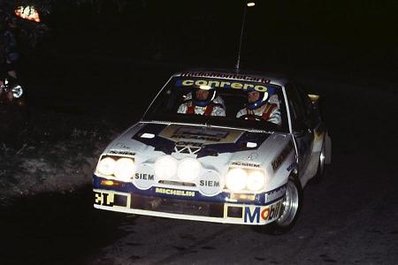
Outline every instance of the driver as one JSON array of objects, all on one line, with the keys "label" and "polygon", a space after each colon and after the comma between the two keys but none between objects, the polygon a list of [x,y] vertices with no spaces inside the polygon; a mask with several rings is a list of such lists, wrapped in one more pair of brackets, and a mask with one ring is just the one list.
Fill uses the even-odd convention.
[{"label": "driver", "polygon": [[268,98],[269,95],[268,92],[261,92],[253,89],[247,90],[247,102],[244,108],[238,111],[236,118],[243,118],[249,120],[254,120],[259,119],[267,121],[278,125],[282,125],[281,116],[278,95],[274,94]]},{"label": "driver", "polygon": [[216,90],[214,87],[206,86],[200,86],[199,88],[195,88],[192,92],[188,94],[186,100],[178,107],[177,113],[202,115],[209,116],[226,116],[225,108],[224,107],[224,103],[221,97],[217,96]]}]

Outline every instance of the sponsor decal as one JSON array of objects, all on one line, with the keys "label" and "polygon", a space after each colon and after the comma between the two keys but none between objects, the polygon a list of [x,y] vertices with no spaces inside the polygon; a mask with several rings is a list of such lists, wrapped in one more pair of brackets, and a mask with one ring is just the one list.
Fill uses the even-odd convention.
[{"label": "sponsor decal", "polygon": [[186,77],[204,77],[215,78],[232,79],[248,81],[264,83],[268,83],[271,81],[267,79],[260,77],[255,77],[247,75],[230,73],[209,72],[186,72],[181,75],[181,76]]},{"label": "sponsor decal", "polygon": [[142,190],[146,190],[153,186],[156,182],[156,180],[154,170],[152,166],[150,165],[145,164],[142,164],[138,165],[137,170],[133,178],[133,184],[138,188]]},{"label": "sponsor decal", "polygon": [[121,151],[128,151],[125,149],[130,149],[130,147],[122,142],[120,142],[116,143],[113,147],[115,149],[112,149],[116,152]]},{"label": "sponsor decal", "polygon": [[[216,144],[229,144],[235,146],[236,142],[242,134],[241,131],[222,129],[209,128],[189,126],[173,125],[169,125],[159,134],[160,138],[171,140],[180,146],[187,145],[194,149],[199,149],[200,147],[202,151],[205,146]],[[174,150],[174,144],[173,147]]]},{"label": "sponsor decal", "polygon": [[206,131],[188,128],[183,127],[179,127],[181,128],[176,129],[171,136],[171,138],[183,139],[200,140],[216,142],[218,142],[229,135],[227,131]]},{"label": "sponsor decal", "polygon": [[264,202],[265,203],[271,202],[276,200],[279,199],[285,195],[286,191],[286,186],[282,186],[282,187],[276,189],[272,191],[265,193],[265,197]]},{"label": "sponsor decal", "polygon": [[259,168],[260,166],[260,164],[256,163],[249,162],[239,161],[234,161],[230,164],[234,166],[246,167],[251,168]]},{"label": "sponsor decal", "polygon": [[181,80],[177,80],[176,85],[177,87],[184,86],[182,87],[198,86],[196,87],[203,86],[207,86],[219,88],[236,89],[244,90],[251,89],[251,88],[260,92],[267,92],[268,88],[264,85],[260,84],[235,81],[213,80],[215,79],[183,79]]},{"label": "sponsor decal", "polygon": [[98,205],[109,206],[113,206],[114,200],[114,194],[112,193],[94,192],[94,203]]},{"label": "sponsor decal", "polygon": [[135,154],[135,152],[130,151],[126,150],[110,150],[109,154],[115,154],[119,155],[134,156]]},{"label": "sponsor decal", "polygon": [[199,183],[200,186],[205,187],[220,187],[220,183],[219,181],[205,180],[200,180]]},{"label": "sponsor decal", "polygon": [[182,141],[178,141],[177,143],[176,141],[176,146],[181,147],[183,147],[187,146],[193,148],[201,148],[203,145],[203,143],[194,142]]},{"label": "sponsor decal", "polygon": [[258,224],[263,222],[272,220],[278,218],[280,207],[281,209],[280,203],[278,203],[273,205],[265,207],[259,207],[261,206],[254,207],[246,206],[244,210],[244,222],[247,223],[256,223]]},{"label": "sponsor decal", "polygon": [[155,193],[170,195],[176,196],[187,197],[195,197],[195,195],[196,195],[194,191],[178,190],[174,189],[160,188],[156,188],[155,191]]},{"label": "sponsor decal", "polygon": [[290,141],[277,157],[272,163],[272,167],[275,172],[290,153],[293,148],[293,145],[291,141]]},{"label": "sponsor decal", "polygon": [[221,182],[220,176],[216,171],[212,170],[206,170],[201,175],[196,183],[199,189],[199,191],[202,195],[209,196],[213,196],[219,194],[222,190],[223,185]]},{"label": "sponsor decal", "polygon": [[147,180],[154,181],[154,175],[152,174],[140,173],[136,173],[134,178],[137,180]]}]

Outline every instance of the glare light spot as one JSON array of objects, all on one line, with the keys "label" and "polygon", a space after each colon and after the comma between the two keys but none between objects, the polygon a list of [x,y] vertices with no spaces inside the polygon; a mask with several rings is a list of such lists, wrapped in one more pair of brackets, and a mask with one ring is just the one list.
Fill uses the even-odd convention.
[{"label": "glare light spot", "polygon": [[210,90],[213,88],[211,86],[205,85],[200,85],[199,88],[203,90]]},{"label": "glare light spot", "polygon": [[178,170],[177,174],[180,179],[184,181],[192,181],[197,178],[199,177],[200,171],[201,169],[201,165],[196,159],[192,158],[185,158],[179,163]]},{"label": "glare light spot", "polygon": [[115,171],[114,173],[115,177],[121,180],[126,181],[131,181],[132,178],[135,173],[135,165],[132,159],[128,158],[121,158],[117,160],[115,164]]},{"label": "glare light spot", "polygon": [[246,144],[247,148],[253,148],[257,147],[257,143],[251,142],[247,142],[247,146]]},{"label": "glare light spot", "polygon": [[114,173],[115,165],[116,163],[114,159],[110,157],[106,157],[102,159],[101,159],[98,164],[97,166],[97,170],[100,174],[107,175],[111,175]]},{"label": "glare light spot", "polygon": [[260,171],[253,171],[249,173],[248,178],[247,184],[247,188],[252,191],[258,191],[264,188],[265,182],[265,175]]},{"label": "glare light spot", "polygon": [[169,179],[176,175],[177,169],[177,163],[176,159],[175,159],[169,155],[168,155],[161,157],[156,161],[154,166],[155,170],[155,176],[159,179]]},{"label": "glare light spot", "polygon": [[239,192],[243,190],[246,187],[247,175],[246,171],[240,168],[233,168],[227,173],[226,178],[226,184],[227,188],[234,192]]},{"label": "glare light spot", "polygon": [[23,19],[31,20],[36,22],[40,22],[40,18],[38,12],[34,6],[20,6],[15,10],[15,14]]},{"label": "glare light spot", "polygon": [[141,136],[141,138],[151,139],[155,137],[155,135],[151,133],[143,133]]}]

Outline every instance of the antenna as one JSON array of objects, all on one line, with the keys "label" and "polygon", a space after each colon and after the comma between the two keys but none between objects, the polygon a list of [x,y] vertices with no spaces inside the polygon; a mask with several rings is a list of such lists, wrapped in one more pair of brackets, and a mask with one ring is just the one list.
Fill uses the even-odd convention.
[{"label": "antenna", "polygon": [[239,71],[240,67],[240,62],[242,45],[244,30],[246,17],[247,9],[248,7],[252,7],[255,6],[255,2],[249,1],[251,2],[246,2],[244,6],[242,22],[240,36],[239,43],[237,60],[236,65],[236,70]]}]

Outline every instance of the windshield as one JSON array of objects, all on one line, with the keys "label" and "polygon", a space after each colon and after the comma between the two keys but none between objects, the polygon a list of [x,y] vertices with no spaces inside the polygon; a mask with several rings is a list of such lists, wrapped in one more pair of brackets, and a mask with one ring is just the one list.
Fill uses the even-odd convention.
[{"label": "windshield", "polygon": [[273,84],[249,81],[219,79],[215,78],[201,77],[180,76],[171,78],[154,100],[144,115],[143,120],[150,121],[154,120],[159,121],[189,123],[224,126],[271,131],[286,131],[287,125],[286,113],[283,94],[281,87]]}]

